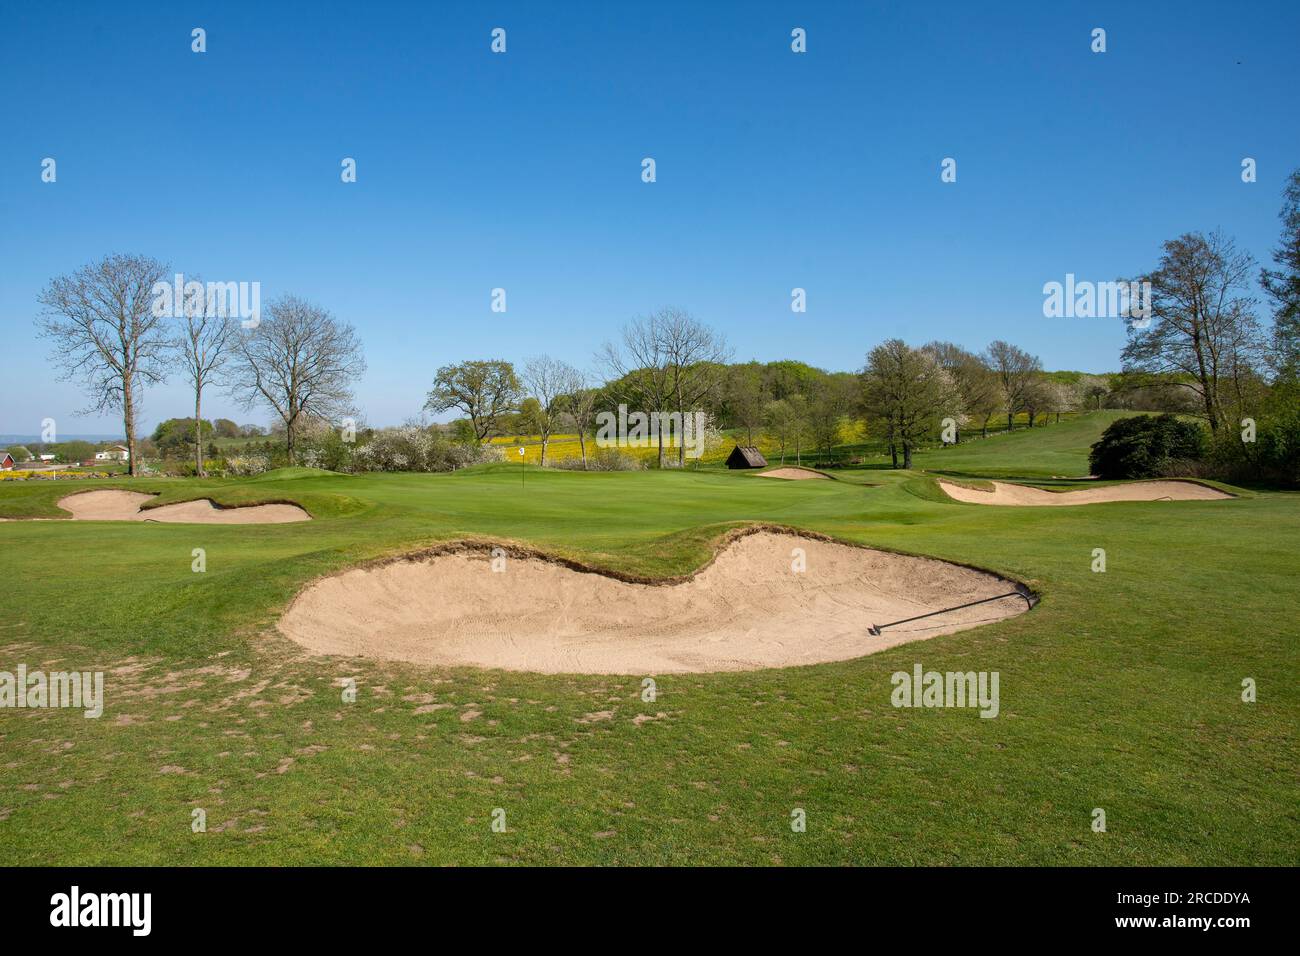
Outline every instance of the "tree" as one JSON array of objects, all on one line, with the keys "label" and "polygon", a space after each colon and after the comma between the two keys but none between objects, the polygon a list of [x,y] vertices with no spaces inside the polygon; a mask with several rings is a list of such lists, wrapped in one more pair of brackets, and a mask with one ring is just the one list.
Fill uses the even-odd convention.
[{"label": "tree", "polygon": [[1252,300],[1244,294],[1255,264],[1249,254],[1238,252],[1232,241],[1217,233],[1207,237],[1199,233],[1189,233],[1166,243],[1158,268],[1140,278],[1151,285],[1150,316],[1144,328],[1139,321],[1129,321],[1127,343],[1122,353],[1125,369],[1163,376],[1196,394],[1200,413],[1214,433],[1227,422],[1221,386],[1225,378],[1241,378],[1255,365],[1261,345]]},{"label": "tree", "polygon": [[232,358],[232,384],[248,408],[261,403],[275,412],[285,429],[288,463],[296,464],[296,441],[299,431],[312,420],[330,421],[352,411],[351,383],[364,373],[366,366],[361,345],[353,328],[324,309],[295,296],[287,295],[267,305],[257,327],[240,331]]},{"label": "tree", "polygon": [[[992,414],[1004,404],[997,376],[983,358],[953,343],[934,340],[921,348],[932,354],[947,374],[959,397],[963,413],[957,420],[962,423],[969,416],[980,421],[982,434],[987,437],[987,421]],[[956,437],[960,440],[960,428]]]},{"label": "tree", "polygon": [[1300,168],[1291,173],[1284,191],[1284,201],[1279,216],[1283,225],[1280,243],[1273,253],[1273,260],[1279,268],[1275,270],[1261,269],[1261,283],[1275,305],[1273,341],[1274,362],[1279,372],[1286,378],[1293,379],[1300,373]]},{"label": "tree", "polygon": [[[671,399],[670,378],[659,317],[653,316],[636,318],[622,328],[620,347],[606,341],[600,356],[612,380],[605,386],[609,400],[624,402],[637,411],[657,416],[668,408]],[[658,465],[662,469],[666,463],[663,429],[658,430]]]},{"label": "tree", "polygon": [[583,389],[583,378],[580,372],[572,366],[543,354],[527,362],[523,372],[523,384],[537,402],[537,409],[534,415],[542,443],[540,461],[541,466],[545,467],[550,436],[568,408],[572,397]]},{"label": "tree", "polygon": [[468,416],[474,442],[480,443],[499,427],[499,421],[504,415],[517,409],[522,398],[520,381],[511,363],[496,359],[463,362],[457,365],[447,365],[439,369],[425,406],[426,410],[439,414],[456,407]]},{"label": "tree", "polygon": [[814,385],[807,404],[807,429],[815,447],[827,462],[832,459],[835,447],[839,440],[841,424],[853,409],[857,382],[850,373],[834,373],[825,375]]},{"label": "tree", "polygon": [[1099,441],[1091,446],[1089,461],[1091,473],[1103,479],[1136,479],[1161,477],[1168,474],[1172,466],[1182,462],[1200,460],[1204,450],[1203,427],[1166,413],[1157,417],[1142,415],[1118,419],[1107,427]]},{"label": "tree", "polygon": [[573,423],[579,439],[581,456],[584,470],[588,469],[587,451],[585,441],[594,423],[596,407],[600,394],[600,389],[585,387],[586,376],[582,377],[585,384],[570,395],[567,404],[567,411]]},{"label": "tree", "polygon": [[785,462],[787,444],[793,437],[795,426],[795,411],[789,399],[781,399],[767,402],[764,411],[765,424],[770,433],[779,443],[781,465]]},{"label": "tree", "polygon": [[80,382],[92,402],[86,412],[115,410],[122,413],[126,444],[129,451],[128,473],[135,477],[140,469],[136,445],[136,422],[144,386],[165,380],[168,340],[164,317],[153,308],[155,285],[161,284],[171,269],[150,257],[131,255],[110,255],[69,275],[53,279],[37,299],[45,309],[38,323],[42,336],[53,341],[53,360],[62,370],[61,380]]},{"label": "tree", "polygon": [[1040,373],[1032,378],[1024,391],[1023,401],[1028,420],[1028,427],[1033,429],[1038,413],[1047,412],[1051,410],[1053,395],[1050,387],[1051,383]]},{"label": "tree", "polygon": [[1044,412],[1055,414],[1055,421],[1059,424],[1061,413],[1073,411],[1081,407],[1086,400],[1084,393],[1084,385],[1082,380],[1076,383],[1057,380],[1045,380],[1042,386],[1045,393]]},{"label": "tree", "polygon": [[933,432],[938,419],[945,416],[955,418],[959,412],[959,399],[954,385],[930,350],[912,348],[899,339],[890,339],[869,352],[862,376],[864,403],[868,415],[882,420],[890,445],[901,445],[904,457],[903,469],[912,469],[912,450]]},{"label": "tree", "polygon": [[1025,409],[1029,391],[1042,369],[1041,361],[1036,357],[1002,340],[991,343],[983,359],[995,374],[1008,422],[1008,431],[1012,430],[1015,415]]},{"label": "tree", "polygon": [[[686,312],[676,309],[664,309],[658,313],[657,330],[661,340],[661,351],[666,361],[671,406],[684,430],[688,415],[702,408],[715,395],[724,379],[725,364],[731,356],[724,337]],[[684,434],[680,433],[677,438],[679,468],[685,465],[686,445]]]},{"label": "tree", "polygon": [[[183,323],[174,340],[173,346],[180,360],[180,365],[194,393],[194,420],[202,422],[202,398],[204,388],[218,379],[230,359],[238,335],[235,321],[219,313],[211,300],[200,302],[197,298],[185,302]],[[196,476],[205,477],[203,452],[204,433],[202,427],[194,431],[194,447]]]},{"label": "tree", "polygon": [[82,440],[74,440],[62,443],[58,447],[59,458],[67,462],[78,462],[92,458],[96,449],[90,442]]},{"label": "tree", "polygon": [[215,420],[214,425],[214,436],[218,438],[236,438],[241,437],[241,427],[233,421],[229,419],[220,418]]},{"label": "tree", "polygon": [[754,445],[754,430],[762,425],[765,418],[769,397],[764,387],[762,368],[755,361],[746,364],[733,366],[727,370],[724,391],[726,407],[732,422],[746,430],[748,445]]},{"label": "tree", "polygon": [[15,463],[18,463],[26,461],[34,456],[30,450],[24,446],[20,445],[10,445],[6,450],[12,458]]},{"label": "tree", "polygon": [[1101,410],[1111,391],[1110,385],[1106,377],[1095,375],[1083,375],[1079,381],[1080,399],[1086,409]]},{"label": "tree", "polygon": [[[191,455],[203,437],[210,437],[214,431],[211,423],[200,419],[188,418],[172,418],[159,423],[150,437],[162,457],[172,458]],[[196,420],[200,424],[196,429]]]}]

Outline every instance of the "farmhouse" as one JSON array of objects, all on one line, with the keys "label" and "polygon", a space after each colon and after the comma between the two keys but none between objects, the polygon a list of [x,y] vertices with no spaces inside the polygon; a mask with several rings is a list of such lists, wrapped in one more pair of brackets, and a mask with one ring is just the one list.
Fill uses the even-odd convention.
[{"label": "farmhouse", "polygon": [[103,450],[95,453],[95,459],[101,461],[111,460],[120,461],[125,461],[129,460],[129,449],[125,446],[119,445],[115,445]]},{"label": "farmhouse", "polygon": [[737,445],[730,454],[726,462],[728,469],[761,468],[766,467],[768,463],[756,446],[741,446]]}]

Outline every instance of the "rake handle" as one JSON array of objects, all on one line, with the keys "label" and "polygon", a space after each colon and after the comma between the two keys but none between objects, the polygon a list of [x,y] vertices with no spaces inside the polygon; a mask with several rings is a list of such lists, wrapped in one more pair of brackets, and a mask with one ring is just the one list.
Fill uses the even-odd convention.
[{"label": "rake handle", "polygon": [[1004,594],[974,601],[960,605],[880,625],[876,625],[871,629],[873,634],[878,634],[885,628],[923,619],[957,610],[1011,597],[1020,597],[1024,599],[1031,610],[1034,604],[1029,597],[1019,590]]}]

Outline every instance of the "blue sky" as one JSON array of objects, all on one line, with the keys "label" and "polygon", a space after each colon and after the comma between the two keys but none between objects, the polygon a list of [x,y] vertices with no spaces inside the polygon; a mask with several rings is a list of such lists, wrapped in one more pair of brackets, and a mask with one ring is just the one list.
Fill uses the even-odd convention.
[{"label": "blue sky", "polygon": [[[1294,3],[563,3],[419,3],[8,4],[0,15],[0,325],[8,373],[0,377],[0,433],[36,433],[41,418],[56,417],[63,432],[117,432],[121,419],[73,416],[86,403],[74,385],[56,383],[34,325],[37,294],[49,279],[114,251],[146,253],[208,279],[260,281],[263,301],[287,291],[312,299],[357,326],[370,367],[356,394],[369,422],[391,425],[418,413],[438,365],[469,358],[523,359],[544,351],[583,366],[627,318],[674,304],[726,332],[738,359],[799,358],[830,369],[856,369],[879,340],[948,338],[976,349],[1001,336],[1038,353],[1048,368],[1116,369],[1123,335],[1119,320],[1043,318],[1042,284],[1066,276],[1105,281],[1150,267],[1162,241],[1189,230],[1222,229],[1262,260],[1276,242],[1282,181],[1300,162],[1296,103],[1300,6]],[[180,382],[148,391],[144,423],[184,413],[189,400]],[[218,393],[205,400],[212,414],[265,422]],[[358,183],[340,183],[341,158],[357,159]],[[790,289],[807,289],[808,313],[790,312]],[[489,52],[492,28],[507,29],[507,54]],[[191,28],[207,29],[208,52],[190,52]],[[942,158],[958,160],[957,183],[940,183]],[[790,52],[792,28],[807,29],[808,53]],[[1257,159],[1258,183],[1241,183],[1240,161]],[[492,288],[506,288],[508,312],[489,311]],[[1090,52],[1092,28],[1107,29],[1107,53]],[[58,182],[41,183],[40,161],[57,159]],[[640,161],[654,157],[659,181],[642,183]]]}]

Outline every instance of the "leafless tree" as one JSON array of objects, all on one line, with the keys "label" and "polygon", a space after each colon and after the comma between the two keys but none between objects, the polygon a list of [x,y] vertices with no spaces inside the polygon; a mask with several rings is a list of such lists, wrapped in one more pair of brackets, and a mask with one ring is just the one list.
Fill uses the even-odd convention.
[{"label": "leafless tree", "polygon": [[353,411],[351,385],[367,368],[360,343],[352,327],[334,317],[330,312],[290,294],[265,306],[258,326],[240,332],[232,358],[232,385],[248,407],[261,404],[273,409],[285,427],[288,462],[294,464],[296,439],[302,428],[314,420],[329,421]]},{"label": "leafless tree", "polygon": [[572,420],[579,439],[581,456],[584,470],[588,468],[587,451],[585,441],[594,423],[596,404],[601,394],[601,389],[586,387],[586,380],[584,376],[582,384],[570,397],[566,410]]},{"label": "leafless tree", "polygon": [[110,255],[73,273],[52,279],[37,299],[44,310],[38,321],[41,336],[53,341],[53,360],[62,370],[61,380],[79,382],[91,400],[87,412],[119,411],[122,415],[131,476],[139,474],[136,426],[144,386],[165,380],[168,356],[167,314],[153,308],[155,285],[162,284],[170,271],[166,265],[146,256]]},{"label": "leafless tree", "polygon": [[575,394],[582,391],[584,383],[581,373],[571,365],[546,355],[542,355],[528,361],[525,365],[522,377],[524,387],[538,403],[537,423],[541,438],[540,465],[545,468],[549,439]]},{"label": "leafless tree", "polygon": [[[660,349],[666,364],[671,409],[677,413],[679,421],[685,422],[687,415],[701,409],[718,391],[725,379],[726,364],[731,354],[722,335],[680,309],[668,308],[656,314],[655,323],[660,342]],[[678,436],[678,465],[685,466],[686,443]]]},{"label": "leafless tree", "polygon": [[1000,339],[991,343],[983,359],[996,375],[1008,420],[1008,431],[1012,430],[1015,414],[1026,409],[1029,393],[1042,369],[1041,361],[1023,350]]},{"label": "leafless tree", "polygon": [[[653,414],[669,410],[672,397],[670,373],[658,316],[637,318],[622,329],[620,347],[606,341],[599,358],[604,365],[611,380],[607,387],[614,400],[625,402],[635,410]],[[658,465],[663,468],[666,460],[663,429],[658,434]]]},{"label": "leafless tree", "polygon": [[1246,377],[1257,364],[1262,346],[1253,300],[1245,294],[1256,267],[1250,254],[1238,251],[1232,241],[1217,233],[1207,236],[1193,232],[1166,242],[1158,268],[1140,278],[1151,283],[1151,316],[1146,328],[1131,320],[1128,327],[1128,342],[1122,353],[1125,370],[1157,375],[1195,393],[1201,414],[1216,432],[1227,420],[1221,388],[1225,379],[1231,382]]},{"label": "leafless tree", "polygon": [[202,423],[202,396],[205,387],[216,382],[231,358],[238,335],[238,326],[235,320],[221,314],[212,301],[196,299],[185,301],[183,322],[173,341],[173,345],[185,375],[194,392],[195,450],[196,475],[205,477]]}]

